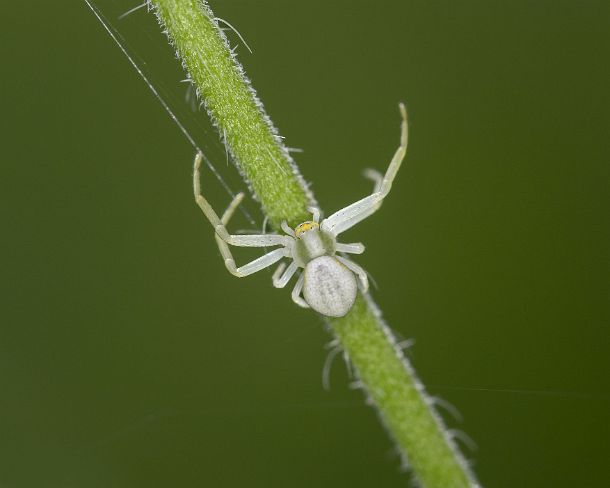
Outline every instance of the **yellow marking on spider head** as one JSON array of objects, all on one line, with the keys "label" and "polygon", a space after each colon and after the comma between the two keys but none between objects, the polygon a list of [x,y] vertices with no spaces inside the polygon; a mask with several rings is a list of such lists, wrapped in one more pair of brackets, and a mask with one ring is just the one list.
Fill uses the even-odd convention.
[{"label": "yellow marking on spider head", "polygon": [[311,221],[307,221],[298,225],[295,229],[295,233],[296,237],[300,237],[300,235],[312,229],[316,229],[319,228],[319,224],[315,222]]}]

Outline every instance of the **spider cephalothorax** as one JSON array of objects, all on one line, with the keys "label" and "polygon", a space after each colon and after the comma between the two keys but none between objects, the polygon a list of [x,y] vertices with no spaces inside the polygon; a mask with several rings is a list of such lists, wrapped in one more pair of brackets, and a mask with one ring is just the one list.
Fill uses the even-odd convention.
[{"label": "spider cephalothorax", "polygon": [[[194,190],[197,203],[215,228],[217,243],[228,270],[235,276],[243,277],[268,267],[285,258],[291,259],[290,264],[281,263],[273,275],[273,285],[278,288],[284,288],[299,268],[303,268],[292,292],[292,299],[300,306],[313,309],[326,316],[342,317],[352,308],[359,287],[364,293],[368,288],[367,273],[358,264],[336,253],[361,254],[365,249],[362,243],[338,243],[337,236],[355,225],[376,211],[390,190],[394,178],[406,153],[407,141],[407,118],[404,104],[399,104],[402,117],[401,142],[384,176],[373,170],[367,170],[366,176],[374,180],[375,186],[372,194],[336,212],[325,219],[320,220],[320,211],[316,208],[309,208],[314,218],[300,224],[293,230],[283,221],[282,228],[285,234],[233,235],[228,233],[226,226],[243,197],[242,192],[236,196],[220,219],[201,193],[199,169],[202,158],[201,152],[196,155],[194,174]],[[228,245],[247,247],[261,247],[282,246],[237,269]]]}]

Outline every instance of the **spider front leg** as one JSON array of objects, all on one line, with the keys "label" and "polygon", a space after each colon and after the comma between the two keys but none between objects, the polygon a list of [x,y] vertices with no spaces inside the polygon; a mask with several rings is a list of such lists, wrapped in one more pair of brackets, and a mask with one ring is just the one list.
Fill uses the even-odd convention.
[{"label": "spider front leg", "polygon": [[[290,254],[289,245],[291,241],[291,237],[271,234],[255,235],[232,235],[227,231],[226,226],[239,204],[243,198],[243,193],[237,194],[220,219],[207,200],[201,195],[200,182],[200,167],[203,155],[198,152],[194,164],[194,194],[197,203],[216,231],[216,241],[226,266],[230,273],[238,277],[244,277],[272,265]],[[279,245],[284,247],[276,249],[241,267],[237,268],[228,244],[244,247],[263,247]]]},{"label": "spider front leg", "polygon": [[375,181],[375,188],[372,194],[336,212],[327,218],[322,223],[322,229],[331,233],[336,236],[352,227],[372,214],[380,207],[383,200],[390,190],[394,179],[406,154],[408,139],[408,131],[406,107],[402,102],[399,106],[402,118],[400,146],[396,151],[385,174],[382,178],[378,177],[375,171],[364,174]]}]

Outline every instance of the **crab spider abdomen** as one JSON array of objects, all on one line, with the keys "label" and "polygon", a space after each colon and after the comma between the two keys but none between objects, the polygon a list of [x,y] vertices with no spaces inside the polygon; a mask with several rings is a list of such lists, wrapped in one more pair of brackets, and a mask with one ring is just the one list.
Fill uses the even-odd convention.
[{"label": "crab spider abdomen", "polygon": [[332,256],[320,256],[307,263],[304,270],[304,278],[303,295],[306,302],[312,309],[326,316],[339,317],[346,315],[354,303],[358,289],[355,274]]}]

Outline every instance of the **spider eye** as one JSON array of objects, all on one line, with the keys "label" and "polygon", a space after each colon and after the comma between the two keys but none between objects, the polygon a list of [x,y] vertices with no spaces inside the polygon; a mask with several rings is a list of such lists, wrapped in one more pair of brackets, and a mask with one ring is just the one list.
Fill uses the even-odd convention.
[{"label": "spider eye", "polygon": [[307,221],[298,225],[295,229],[295,233],[296,237],[299,237],[304,233],[310,230],[319,228],[319,224],[315,222],[311,221]]}]

